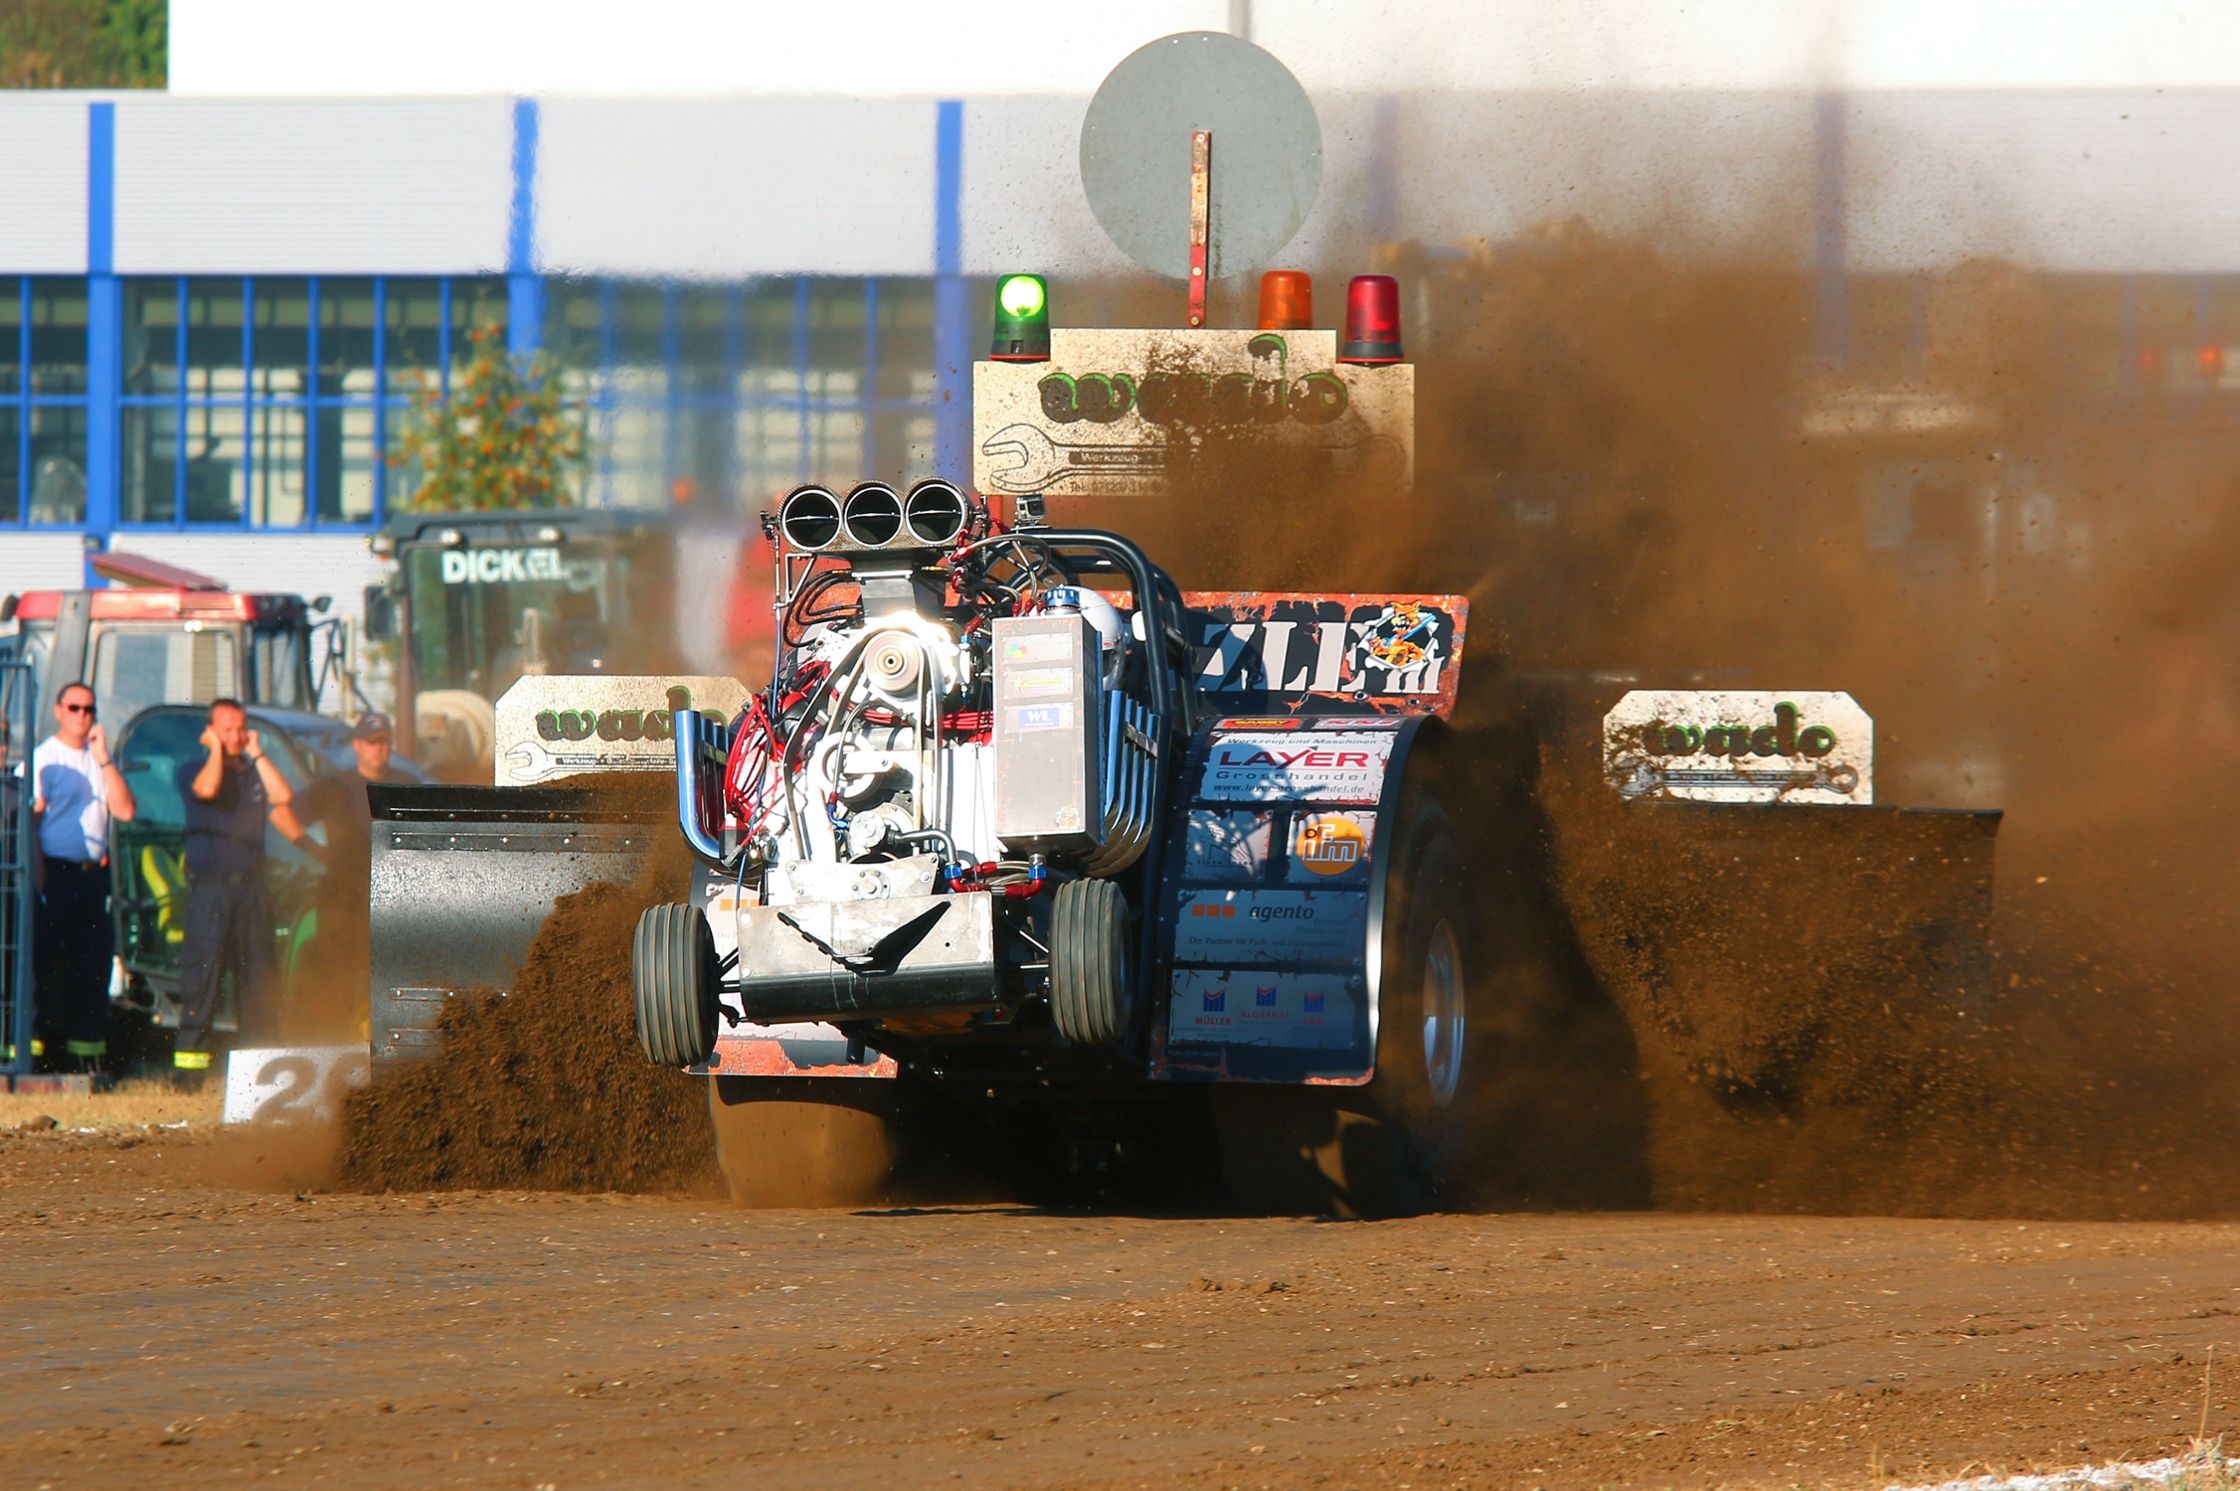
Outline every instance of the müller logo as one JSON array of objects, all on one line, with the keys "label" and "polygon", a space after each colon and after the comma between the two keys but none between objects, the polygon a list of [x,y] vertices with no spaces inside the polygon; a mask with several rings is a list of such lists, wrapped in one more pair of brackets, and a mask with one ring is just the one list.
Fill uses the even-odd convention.
[{"label": "m\u00fcller logo", "polygon": [[1746,725],[1675,725],[1659,720],[1638,727],[1637,745],[1650,755],[1670,757],[1690,755],[1823,758],[1835,751],[1839,743],[1836,733],[1825,725],[1800,726],[1800,712],[1793,703],[1781,702],[1773,706],[1774,722],[1753,727]]}]

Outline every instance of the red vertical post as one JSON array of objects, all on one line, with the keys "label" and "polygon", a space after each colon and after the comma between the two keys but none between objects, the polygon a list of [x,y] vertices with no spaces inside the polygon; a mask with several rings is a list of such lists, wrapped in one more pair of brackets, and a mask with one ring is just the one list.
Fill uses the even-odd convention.
[{"label": "red vertical post", "polygon": [[1191,234],[1188,326],[1194,329],[1201,328],[1206,324],[1210,185],[1210,131],[1195,131],[1192,138],[1191,201]]}]

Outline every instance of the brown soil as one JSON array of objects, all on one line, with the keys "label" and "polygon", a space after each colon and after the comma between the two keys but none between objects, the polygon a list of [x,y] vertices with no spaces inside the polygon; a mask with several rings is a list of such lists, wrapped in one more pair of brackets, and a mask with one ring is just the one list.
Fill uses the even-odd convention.
[{"label": "brown soil", "polygon": [[[686,895],[690,861],[678,836],[665,832],[634,887],[597,884],[561,898],[539,931],[510,996],[459,998],[444,1009],[442,1052],[433,1060],[394,1071],[351,1099],[345,1115],[338,1184],[347,1190],[392,1191],[506,1186],[566,1191],[707,1189],[715,1182],[704,1082],[648,1063],[635,1037],[629,952],[636,921],[644,907]],[[616,790],[643,793],[645,782],[627,781]]]},{"label": "brown soil", "polygon": [[1994,1468],[2038,1468],[2181,1451],[2205,1419],[2211,1436],[2237,1430],[2225,1365],[2240,1354],[2240,1231],[2229,1225],[2013,1223],[1618,1215],[1431,1217],[1392,1223],[1162,1219],[970,1208],[870,1212],[743,1211],[681,1198],[448,1192],[411,1196],[252,1192],[200,1180],[205,1133],[0,1135],[0,1294],[10,1305],[1,1358],[15,1411],[0,1417],[0,1460],[23,1487],[320,1482],[366,1488],[802,1485],[1205,1486],[1881,1487]]}]

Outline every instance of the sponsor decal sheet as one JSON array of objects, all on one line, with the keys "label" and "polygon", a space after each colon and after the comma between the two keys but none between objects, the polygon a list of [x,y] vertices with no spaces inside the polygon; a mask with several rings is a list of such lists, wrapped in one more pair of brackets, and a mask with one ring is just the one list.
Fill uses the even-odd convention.
[{"label": "sponsor decal sheet", "polygon": [[1187,782],[1195,800],[1185,813],[1173,914],[1164,1066],[1171,1075],[1276,1081],[1360,1082],[1371,1066],[1366,968],[1370,887],[1380,848],[1380,802],[1394,757],[1401,721],[1387,717],[1237,716],[1222,720]]}]

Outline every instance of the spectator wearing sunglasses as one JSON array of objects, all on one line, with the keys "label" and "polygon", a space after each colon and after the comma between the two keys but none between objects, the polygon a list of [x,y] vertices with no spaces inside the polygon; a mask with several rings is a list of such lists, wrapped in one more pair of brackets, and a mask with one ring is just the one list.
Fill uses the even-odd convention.
[{"label": "spectator wearing sunglasses", "polygon": [[33,804],[39,846],[34,948],[37,965],[37,1018],[49,1052],[61,1041],[65,1069],[99,1073],[104,1057],[113,938],[109,907],[108,839],[111,822],[131,821],[136,811],[133,794],[112,758],[91,687],[76,681],[62,688],[55,704],[56,731],[32,754]]}]

